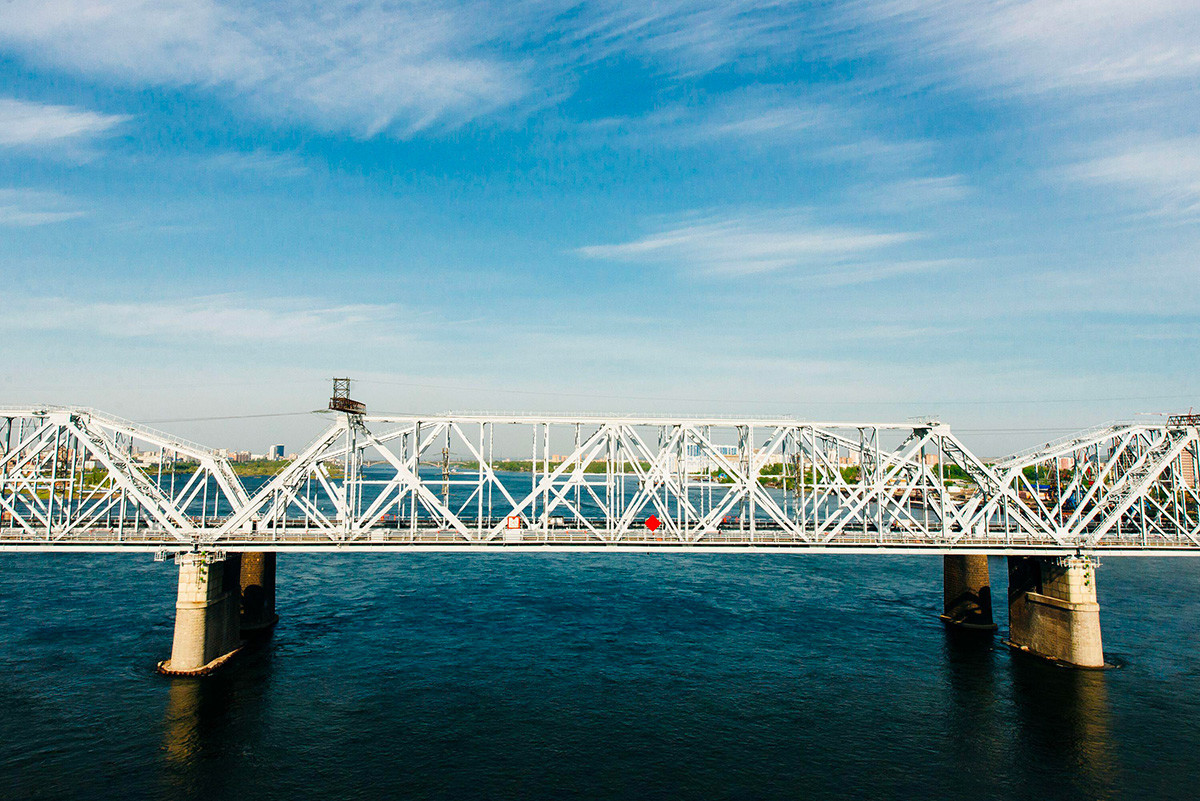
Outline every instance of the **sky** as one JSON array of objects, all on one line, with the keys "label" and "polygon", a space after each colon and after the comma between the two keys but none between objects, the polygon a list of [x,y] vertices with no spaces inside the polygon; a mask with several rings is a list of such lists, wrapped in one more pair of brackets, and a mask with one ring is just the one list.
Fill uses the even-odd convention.
[{"label": "sky", "polygon": [[1200,4],[1184,0],[721,2],[238,2],[234,0],[7,0],[0,24],[0,404],[56,403],[92,406],[222,447],[298,446],[320,428],[333,375],[356,378],[354,395],[379,412],[471,410],[769,416],[876,421],[939,416],[984,455],[998,455],[1081,427],[1200,406]]}]

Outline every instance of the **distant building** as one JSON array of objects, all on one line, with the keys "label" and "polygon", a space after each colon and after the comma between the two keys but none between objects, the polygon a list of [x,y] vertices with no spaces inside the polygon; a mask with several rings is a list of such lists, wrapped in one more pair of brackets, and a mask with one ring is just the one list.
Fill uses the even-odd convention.
[{"label": "distant building", "polygon": [[[688,443],[685,450],[683,469],[690,474],[721,470],[725,467],[738,468],[740,456],[739,448],[735,445],[713,445],[711,451],[695,443]],[[762,460],[763,466],[783,463],[783,457],[779,450],[767,457],[764,449],[756,449],[753,456],[757,460]],[[668,460],[667,468],[670,473],[679,468],[673,453]]]},{"label": "distant building", "polygon": [[142,467],[154,466],[159,463],[161,455],[159,451],[140,451],[134,450],[131,455],[135,464]]},{"label": "distant building", "polygon": [[273,460],[282,460],[285,456],[285,448],[284,444],[276,444],[272,446],[270,453],[270,458]]}]

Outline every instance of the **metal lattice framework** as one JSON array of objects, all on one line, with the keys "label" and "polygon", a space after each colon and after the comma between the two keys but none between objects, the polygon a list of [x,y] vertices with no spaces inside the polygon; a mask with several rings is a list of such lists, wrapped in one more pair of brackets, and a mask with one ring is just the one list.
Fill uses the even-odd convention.
[{"label": "metal lattice framework", "polygon": [[[446,550],[520,548],[663,550],[765,549],[991,553],[1155,552],[1200,554],[1197,418],[1181,416],[1161,425],[1115,422],[989,464],[978,458],[941,422],[828,424],[783,420],[576,418],[459,415],[410,417],[333,413],[330,426],[273,476],[241,478],[224,454],[84,407],[0,408],[0,550],[231,550],[374,549]],[[523,441],[529,458],[496,458],[497,444],[510,454]]]}]

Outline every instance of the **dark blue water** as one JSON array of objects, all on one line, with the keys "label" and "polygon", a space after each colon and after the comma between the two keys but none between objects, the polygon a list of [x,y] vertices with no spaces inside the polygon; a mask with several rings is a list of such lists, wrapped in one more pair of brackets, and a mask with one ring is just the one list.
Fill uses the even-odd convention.
[{"label": "dark blue water", "polygon": [[[806,798],[1087,799],[1200,797],[1200,560],[1111,558],[1098,573],[1106,649],[1125,666],[1106,672],[1069,671],[1010,653],[989,640],[950,638],[939,625],[940,560],[927,557],[706,555],[293,555],[280,557],[279,626],[272,639],[210,679],[167,679],[152,672],[171,647],[175,568],[139,555],[1,555],[0,565],[0,798],[442,798],[795,799]],[[993,581],[1003,598],[1003,562],[993,561]]]}]

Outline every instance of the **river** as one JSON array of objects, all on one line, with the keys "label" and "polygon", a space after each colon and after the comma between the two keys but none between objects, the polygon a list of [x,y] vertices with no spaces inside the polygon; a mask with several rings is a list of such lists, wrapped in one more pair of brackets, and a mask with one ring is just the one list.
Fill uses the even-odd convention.
[{"label": "river", "polygon": [[[279,625],[273,635],[209,679],[168,679],[155,674],[153,665],[170,653],[175,567],[146,555],[0,554],[0,797],[118,799],[328,798],[547,799],[1029,799],[1182,798],[1200,788],[1200,559],[1112,557],[1097,574],[1106,654],[1121,667],[1103,672],[1072,671],[1011,653],[994,638],[950,636],[936,619],[941,599],[940,560],[932,557],[750,554],[438,554],[284,554],[279,561]],[[1004,562],[992,559],[995,595],[1004,596]]]}]

